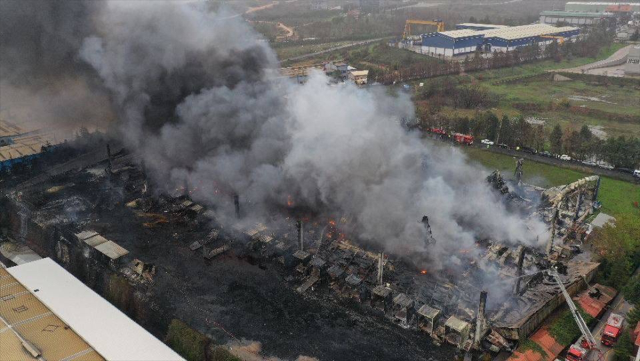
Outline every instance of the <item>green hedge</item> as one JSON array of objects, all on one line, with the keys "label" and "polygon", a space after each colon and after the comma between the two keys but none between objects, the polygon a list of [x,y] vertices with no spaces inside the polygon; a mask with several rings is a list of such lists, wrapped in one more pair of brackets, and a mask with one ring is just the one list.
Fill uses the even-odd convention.
[{"label": "green hedge", "polygon": [[[568,346],[581,336],[580,330],[573,317],[570,310],[566,309],[561,314],[552,324],[549,330],[550,335],[555,338],[558,343],[564,346]],[[591,323],[595,319],[579,308],[581,307],[577,306],[580,313],[587,324]]]},{"label": "green hedge", "polygon": [[167,334],[167,344],[174,350],[189,361],[205,361],[206,354],[205,351],[210,341],[207,337],[191,328],[179,319],[173,319],[169,326]]}]

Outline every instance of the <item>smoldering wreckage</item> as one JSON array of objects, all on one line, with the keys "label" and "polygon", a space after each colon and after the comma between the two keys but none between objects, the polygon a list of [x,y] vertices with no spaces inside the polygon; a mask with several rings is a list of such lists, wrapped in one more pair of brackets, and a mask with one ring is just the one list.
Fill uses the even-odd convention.
[{"label": "smoldering wreckage", "polygon": [[[2,84],[7,92],[32,91],[28,68],[40,66],[38,73],[60,81],[76,80],[92,84],[84,90],[109,101],[109,111],[119,119],[113,130],[123,145],[91,159],[83,158],[71,168],[48,173],[3,190],[0,226],[9,242],[27,246],[40,255],[51,257],[155,333],[163,336],[171,319],[180,319],[194,329],[221,341],[239,337],[263,341],[266,351],[289,358],[304,354],[326,359],[359,358],[404,359],[451,358],[450,354],[436,356],[422,337],[429,336],[438,344],[451,344],[464,351],[509,352],[564,301],[558,285],[544,270],[557,269],[567,290],[573,294],[586,287],[598,267],[581,248],[585,230],[583,222],[597,205],[599,177],[589,177],[563,187],[542,189],[521,183],[522,163],[516,172],[517,182],[509,184],[497,171],[486,178],[457,151],[436,145],[403,128],[401,120],[413,117],[410,99],[348,85],[332,86],[318,73],[302,86],[277,77],[274,53],[239,18],[211,11],[198,3],[46,2],[46,6],[71,7],[32,19],[35,25],[47,20],[46,34],[68,46],[67,53],[51,55],[49,65],[30,58],[43,42],[8,42],[12,55],[0,63],[3,76],[11,69],[22,75]],[[30,16],[28,6],[2,2],[2,12]],[[77,31],[55,26],[72,20],[57,18],[66,11],[76,15]],[[14,20],[2,28],[3,37],[20,29]],[[55,67],[65,60],[80,63],[79,67]],[[398,351],[397,342],[413,345]]]}]

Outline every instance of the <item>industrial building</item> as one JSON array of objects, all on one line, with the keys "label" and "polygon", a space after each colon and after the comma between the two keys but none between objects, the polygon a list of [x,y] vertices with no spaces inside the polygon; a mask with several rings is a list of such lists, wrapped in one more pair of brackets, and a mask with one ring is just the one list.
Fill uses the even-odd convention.
[{"label": "industrial building", "polygon": [[[331,315],[341,300],[349,299],[361,305],[364,312],[360,317],[366,320],[366,334],[383,327],[387,338],[394,337],[389,328],[377,325],[382,319],[468,351],[471,349],[511,349],[514,343],[527,337],[556,309],[565,302],[558,282],[539,271],[550,267],[552,261],[567,270],[560,276],[569,294],[579,293],[593,277],[599,264],[575,257],[571,246],[581,241],[571,236],[581,234],[584,220],[591,215],[598,195],[599,177],[592,176],[565,186],[544,189],[520,185],[524,199],[512,194],[505,180],[495,171],[486,181],[516,210],[547,222],[551,230],[545,250],[528,248],[499,240],[478,240],[475,248],[460,254],[461,263],[447,265],[445,270],[417,269],[416,265],[378,250],[364,247],[356,236],[349,235],[351,216],[313,216],[310,220],[294,209],[286,218],[274,216],[274,221],[260,224],[243,219],[240,197],[232,197],[238,219],[227,228],[211,218],[210,210],[185,196],[157,196],[134,157],[120,152],[95,164],[20,186],[20,192],[9,192],[0,198],[0,231],[4,230],[10,242],[27,246],[42,257],[49,257],[99,292],[113,299],[113,295],[129,295],[115,298],[115,304],[157,335],[165,335],[171,323],[182,322],[203,333],[219,328],[211,320],[223,324],[230,332],[248,337],[258,336],[270,343],[280,339],[281,331],[304,333],[310,330],[299,322],[287,322],[256,306],[278,304],[284,298],[288,312],[303,320],[307,312],[317,314],[318,310],[307,306],[306,299],[320,299],[321,311]],[[106,323],[101,316],[110,314],[82,294],[80,282],[63,286],[61,270],[48,264],[51,260],[39,260],[15,268],[45,264],[42,270],[33,269],[24,279],[24,288],[40,290],[35,295],[105,359],[119,359],[100,349],[100,344],[72,322],[72,308],[61,304],[57,289],[67,289],[80,296],[79,303],[95,310],[101,315],[94,324]],[[315,350],[328,339],[336,343],[344,330],[335,331],[335,327],[314,327],[314,332],[323,332],[321,338],[310,338]],[[222,311],[191,300],[219,300],[234,306]],[[505,289],[504,301],[487,304],[487,289],[491,297],[498,284]],[[424,244],[434,244],[428,217],[422,217],[422,223],[429,232]],[[238,282],[252,282],[247,296],[237,293]],[[506,278],[495,281],[485,276],[497,270]],[[364,331],[350,323],[346,326],[350,334],[360,334]],[[262,333],[257,327],[266,327],[277,332]],[[362,317],[362,315],[377,314],[382,317]],[[23,284],[17,272],[11,272]],[[73,311],[85,312],[84,306]]]},{"label": "industrial building", "polygon": [[503,25],[489,24],[467,23],[456,24],[456,30],[460,30],[464,29],[480,31],[481,30],[485,30],[498,29],[507,28],[510,26]]},{"label": "industrial building", "polygon": [[560,23],[564,23],[573,25],[584,26],[596,25],[597,24],[610,19],[614,19],[614,14],[606,12],[583,12],[561,11],[543,11],[540,15],[540,23],[545,24],[554,25]]},{"label": "industrial building", "polygon": [[184,359],[85,285],[50,258],[46,258],[6,269],[0,266],[0,343],[2,347],[0,359],[5,360],[140,360],[159,360],[176,361]]},{"label": "industrial building", "polygon": [[640,12],[640,3],[623,3],[601,2],[567,2],[564,11],[559,11],[555,10],[549,11],[542,11],[540,15],[540,23],[545,24],[559,24],[557,23],[584,26],[589,26],[598,24],[605,21],[614,23],[617,19],[626,15],[630,15],[635,12]]},{"label": "industrial building", "polygon": [[41,131],[27,131],[16,125],[5,121],[0,120],[0,171],[10,169],[18,164],[27,163],[39,157],[45,152],[61,143],[54,134]]},{"label": "industrial building", "polygon": [[456,30],[423,34],[420,45],[415,50],[423,54],[438,57],[453,57],[473,53],[478,50],[486,52],[501,52],[512,51],[520,47],[528,46],[534,43],[544,46],[559,38],[566,40],[575,39],[580,33],[580,29],[573,27],[555,27],[543,24],[539,24],[511,27],[501,27],[483,30],[471,29],[474,24],[460,24],[463,28]]},{"label": "industrial building", "polygon": [[573,12],[595,12],[597,13],[610,12],[618,10],[627,10],[631,12],[640,12],[640,3],[636,2],[570,2],[565,3],[565,10]]}]

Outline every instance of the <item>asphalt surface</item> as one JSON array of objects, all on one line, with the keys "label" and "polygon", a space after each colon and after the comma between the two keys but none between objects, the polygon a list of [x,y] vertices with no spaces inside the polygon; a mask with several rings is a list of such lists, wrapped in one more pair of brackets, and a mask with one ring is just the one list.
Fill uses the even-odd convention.
[{"label": "asphalt surface", "polygon": [[[599,342],[610,314],[615,313],[625,316],[629,312],[632,307],[624,298],[621,293],[619,293],[593,330],[592,333],[597,341]],[[598,353],[593,353],[589,356],[589,360],[597,361],[598,360],[610,361],[614,359],[614,355],[613,348],[600,344],[599,347],[602,353],[602,358],[600,359]],[[623,326],[625,332],[630,327],[625,319]]]},{"label": "asphalt surface", "polygon": [[596,62],[573,68],[564,69],[552,70],[552,72],[561,72],[582,73],[587,74],[602,75],[602,72],[597,69],[612,67],[608,64],[613,64],[621,61],[628,56],[628,54],[633,45],[628,46],[620,49],[613,54],[608,58]]},{"label": "asphalt surface", "polygon": [[592,166],[581,163],[577,161],[565,161],[558,158],[551,157],[547,157],[523,151],[519,151],[511,149],[506,149],[495,146],[488,146],[478,142],[478,144],[474,144],[475,147],[483,149],[492,152],[535,161],[541,163],[572,169],[574,170],[612,178],[629,182],[637,182],[637,179],[633,177],[633,175],[619,171],[606,169],[596,166]]}]

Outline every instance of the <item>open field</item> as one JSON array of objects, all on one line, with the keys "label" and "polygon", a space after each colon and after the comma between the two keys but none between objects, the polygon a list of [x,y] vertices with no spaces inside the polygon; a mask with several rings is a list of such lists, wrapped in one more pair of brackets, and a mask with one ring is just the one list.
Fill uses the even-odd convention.
[{"label": "open field", "polygon": [[[604,177],[602,177],[600,199],[603,205],[602,211],[613,216],[628,214],[636,214],[640,216],[640,211],[634,206],[634,202],[640,202],[640,185]],[[526,160],[524,167],[524,182],[543,187],[547,187],[567,184],[589,175],[583,172],[548,165]],[[508,156],[487,151],[481,149],[464,147],[464,151],[470,159],[479,163],[489,169],[498,169],[508,178],[512,178],[515,165],[515,158]]]},{"label": "open field", "polygon": [[351,41],[340,41],[336,42],[331,42],[315,44],[298,44],[289,46],[285,44],[278,46],[279,45],[274,46],[274,50],[275,50],[278,57],[281,61],[285,61],[289,58],[317,52],[351,43]]},{"label": "open field", "polygon": [[[330,61],[344,61],[358,68],[372,70],[383,69],[400,66],[408,66],[413,64],[439,62],[440,60],[401,49],[394,48],[387,46],[383,40],[382,42],[376,43],[344,49],[320,55],[316,57],[305,59],[304,63],[320,63]],[[303,63],[297,63],[290,66],[301,66]]]},{"label": "open field", "polygon": [[[555,124],[560,124],[563,129],[579,129],[584,124],[602,131],[600,135],[607,136],[629,136],[640,137],[640,82],[621,85],[595,83],[595,78],[583,79],[577,74],[572,80],[564,82],[555,82],[550,79],[552,75],[544,76],[548,70],[568,68],[582,65],[606,58],[624,45],[614,44],[607,49],[603,49],[597,58],[577,58],[557,63],[550,60],[508,68],[490,70],[451,77],[452,81],[476,82],[489,91],[498,102],[492,111],[500,116],[505,115],[512,117],[522,115],[536,118],[543,122],[548,133]],[[474,117],[476,110],[456,109],[445,106],[437,112],[445,119],[454,119],[458,117]],[[423,82],[428,86],[430,82],[440,80],[428,79],[412,82]],[[526,79],[526,77],[541,75],[535,78]],[[517,79],[506,83],[501,81]]]}]

